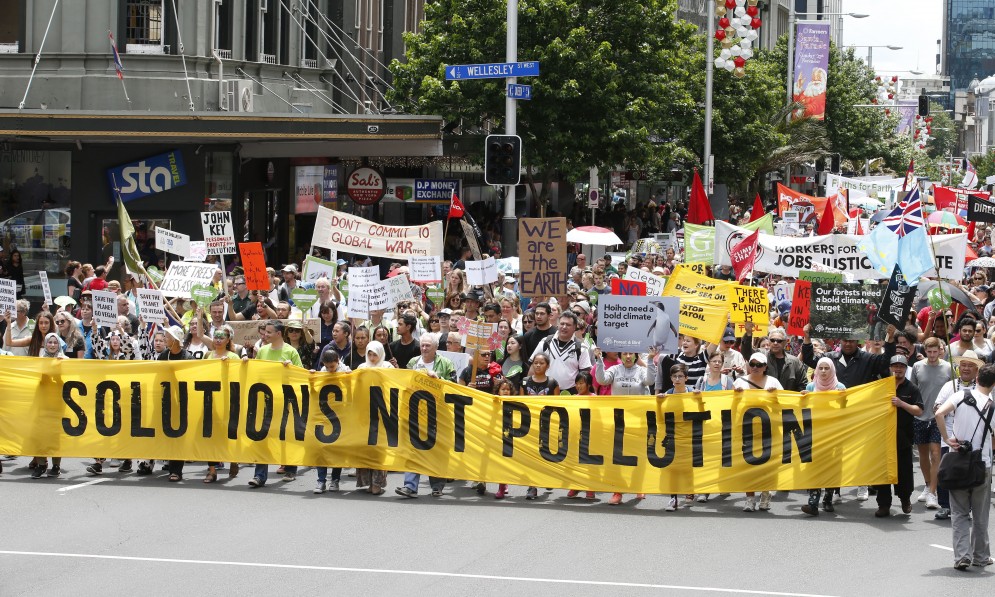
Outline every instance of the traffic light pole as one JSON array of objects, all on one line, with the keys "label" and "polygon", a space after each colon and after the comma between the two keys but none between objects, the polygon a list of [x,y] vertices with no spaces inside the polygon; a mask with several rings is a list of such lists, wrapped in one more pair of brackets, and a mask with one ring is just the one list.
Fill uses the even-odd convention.
[{"label": "traffic light pole", "polygon": [[[514,185],[505,186],[504,211],[502,222],[502,257],[517,256],[517,232],[518,228],[515,209],[516,192]],[[510,63],[517,62],[518,8],[518,0],[507,0],[507,31],[506,62]],[[517,102],[507,94],[507,85],[516,83],[518,78],[510,77],[506,79],[506,98],[505,135],[517,135]]]}]

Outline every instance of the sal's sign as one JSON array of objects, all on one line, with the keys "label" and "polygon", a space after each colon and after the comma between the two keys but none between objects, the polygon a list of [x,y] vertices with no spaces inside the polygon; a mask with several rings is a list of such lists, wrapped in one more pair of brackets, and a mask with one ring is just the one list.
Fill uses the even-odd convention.
[{"label": "sal's sign", "polygon": [[382,173],[372,167],[360,167],[353,171],[349,176],[346,183],[347,194],[353,202],[362,205],[373,205],[382,199],[387,189],[385,178]]},{"label": "sal's sign", "polygon": [[112,168],[107,170],[108,182],[112,192],[112,197],[116,197],[115,188],[123,201],[127,202],[187,184],[187,178],[180,150],[173,150],[168,152]]}]

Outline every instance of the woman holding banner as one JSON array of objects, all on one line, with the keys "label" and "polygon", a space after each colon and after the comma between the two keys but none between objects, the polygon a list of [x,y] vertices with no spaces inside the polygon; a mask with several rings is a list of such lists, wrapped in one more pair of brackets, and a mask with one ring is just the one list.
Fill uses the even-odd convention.
[{"label": "woman holding banner", "polygon": [[[45,337],[40,351],[31,355],[46,358],[64,359],[68,357],[62,351],[62,341],[58,334],[50,331]],[[29,478],[38,479],[45,475],[48,463],[46,456],[40,456],[33,459],[35,466]],[[52,457],[52,468],[48,473],[48,478],[58,478],[61,474],[61,457]]]},{"label": "woman holding banner", "polygon": [[[377,496],[383,494],[387,478],[387,471],[363,468],[356,468],[357,488],[368,487],[367,492]],[[371,341],[366,348],[366,362],[359,365],[357,369],[380,368],[394,368],[386,358],[384,346],[380,341]]]},{"label": "woman holding banner", "polygon": [[[841,391],[847,389],[837,378],[835,365],[832,360],[826,357],[821,357],[817,363],[813,381],[808,383],[802,394],[811,392]],[[810,489],[808,503],[800,508],[803,512],[811,516],[817,516],[819,512],[818,504],[822,493],[820,489]],[[834,512],[833,498],[836,488],[826,488],[825,497],[823,503],[823,509],[827,512]]]},{"label": "woman holding banner", "polygon": [[[783,387],[777,378],[767,375],[768,360],[767,355],[761,352],[757,352],[750,356],[748,364],[748,375],[737,379],[734,383],[734,390],[740,392],[747,389],[772,391],[783,390]],[[753,512],[759,509],[765,511],[770,509],[771,491],[762,491],[759,506],[758,506],[754,492],[746,492],[747,502],[743,509],[744,512]]]}]

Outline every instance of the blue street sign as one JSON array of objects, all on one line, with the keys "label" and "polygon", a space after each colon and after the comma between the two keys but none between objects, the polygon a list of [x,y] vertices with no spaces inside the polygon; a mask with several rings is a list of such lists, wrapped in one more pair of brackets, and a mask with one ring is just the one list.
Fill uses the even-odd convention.
[{"label": "blue street sign", "polygon": [[517,100],[531,100],[531,85],[508,84],[507,89],[507,97]]},{"label": "blue street sign", "polygon": [[454,189],[459,195],[459,190],[460,181],[453,179],[416,179],[415,184],[414,201],[442,201],[449,202]]},{"label": "blue street sign", "polygon": [[474,79],[505,78],[512,77],[539,76],[539,62],[516,62],[514,63],[476,64],[468,65],[450,65],[445,67],[446,80]]}]

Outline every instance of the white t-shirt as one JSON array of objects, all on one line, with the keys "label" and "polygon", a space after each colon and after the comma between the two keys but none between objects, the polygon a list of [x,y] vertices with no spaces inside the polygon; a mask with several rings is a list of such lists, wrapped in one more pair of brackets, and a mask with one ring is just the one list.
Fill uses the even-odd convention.
[{"label": "white t-shirt", "polygon": [[[962,441],[966,440],[971,442],[973,450],[981,449],[984,461],[988,467],[992,467],[991,453],[992,447],[992,434],[986,430],[984,422],[980,420],[978,413],[974,408],[966,404],[962,404],[965,395],[961,392],[949,398],[958,404],[953,413],[948,413],[945,418],[949,426],[952,418],[953,436]],[[976,389],[972,389],[972,395],[976,400],[978,409],[987,417],[989,413],[985,412],[985,408],[990,406],[992,401],[990,396],[981,393]],[[956,417],[951,416],[956,412]]]},{"label": "white t-shirt", "polygon": [[[767,375],[763,385],[763,389],[768,390],[783,390],[784,388],[777,378]],[[746,390],[759,389],[747,381],[747,377],[738,377],[733,384],[734,389],[741,389]]]},{"label": "white t-shirt", "polygon": [[[958,378],[947,383],[942,387],[937,396],[934,406],[934,415],[936,409],[938,409],[949,399],[956,394],[959,394],[962,398],[964,387],[975,388],[975,382],[971,382],[970,384],[966,384]],[[948,436],[955,435],[953,431],[954,419],[954,413],[949,413],[945,418],[945,425],[947,429]],[[949,448],[949,445],[943,442],[943,445]]]}]

